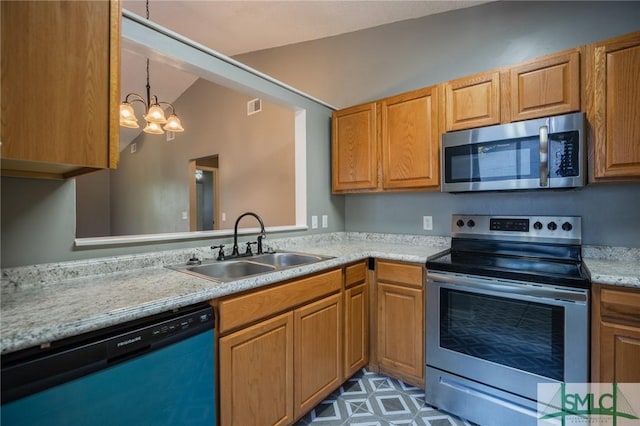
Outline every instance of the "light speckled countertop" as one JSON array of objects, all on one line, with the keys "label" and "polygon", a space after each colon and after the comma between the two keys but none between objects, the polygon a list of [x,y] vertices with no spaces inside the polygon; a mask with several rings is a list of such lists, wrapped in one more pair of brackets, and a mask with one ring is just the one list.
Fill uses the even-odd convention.
[{"label": "light speckled countertop", "polygon": [[[208,247],[110,258],[3,269],[0,314],[1,353],[6,353],[94,330],[138,318],[320,271],[370,257],[421,263],[428,257],[449,247],[450,238],[419,236],[351,233],[334,233],[287,239],[269,240],[269,246],[277,250],[286,250],[332,256],[329,260],[261,275],[226,283],[219,283],[165,268],[164,265],[181,264],[194,253],[202,258],[211,258],[212,254]],[[595,247],[584,249],[587,266],[591,272],[593,282],[636,287],[640,287],[640,249],[617,249]]]}]

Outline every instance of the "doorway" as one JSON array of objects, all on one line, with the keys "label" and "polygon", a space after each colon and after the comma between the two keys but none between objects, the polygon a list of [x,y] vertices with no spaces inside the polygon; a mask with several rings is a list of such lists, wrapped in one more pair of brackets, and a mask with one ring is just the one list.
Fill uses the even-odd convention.
[{"label": "doorway", "polygon": [[189,174],[190,178],[189,182],[190,202],[189,214],[190,222],[190,231],[203,231],[216,230],[220,229],[219,187],[218,168],[218,156],[214,155],[189,161]]}]

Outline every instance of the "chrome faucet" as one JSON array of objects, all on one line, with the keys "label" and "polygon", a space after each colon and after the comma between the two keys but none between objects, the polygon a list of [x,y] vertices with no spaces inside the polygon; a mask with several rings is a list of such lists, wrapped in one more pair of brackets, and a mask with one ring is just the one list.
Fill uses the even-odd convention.
[{"label": "chrome faucet", "polygon": [[[257,254],[263,254],[262,241],[266,237],[266,233],[263,221],[260,216],[255,213],[251,212],[247,212],[240,215],[237,219],[234,226],[234,242],[231,256],[239,256],[238,241],[238,225],[241,219],[246,216],[251,216],[255,217],[258,221],[261,227],[260,232],[257,238]],[[248,250],[247,254],[251,255],[251,251],[249,250],[250,246],[247,246]]]}]

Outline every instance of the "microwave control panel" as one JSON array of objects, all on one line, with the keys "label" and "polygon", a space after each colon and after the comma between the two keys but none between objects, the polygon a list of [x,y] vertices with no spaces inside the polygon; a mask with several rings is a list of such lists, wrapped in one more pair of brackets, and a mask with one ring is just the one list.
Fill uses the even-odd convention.
[{"label": "microwave control panel", "polygon": [[549,134],[549,167],[550,177],[570,177],[579,176],[580,171],[579,162],[579,135],[577,131],[566,132],[553,134]]}]

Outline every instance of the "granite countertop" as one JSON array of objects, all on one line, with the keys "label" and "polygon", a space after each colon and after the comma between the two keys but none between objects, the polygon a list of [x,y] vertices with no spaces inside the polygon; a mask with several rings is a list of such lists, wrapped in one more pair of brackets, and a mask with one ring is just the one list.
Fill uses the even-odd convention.
[{"label": "granite countertop", "polygon": [[[213,257],[208,247],[82,261],[4,269],[2,279],[0,336],[1,341],[0,353],[6,353],[64,338],[157,313],[302,276],[371,257],[419,263],[424,263],[428,257],[449,247],[450,238],[438,237],[351,233],[336,233],[268,241],[271,248],[333,257],[327,260],[225,283],[216,282],[166,268],[163,266],[182,263],[194,253],[201,258]],[[586,263],[591,272],[593,282],[636,287],[640,288],[640,262],[637,248],[625,256],[594,249]]]}]

